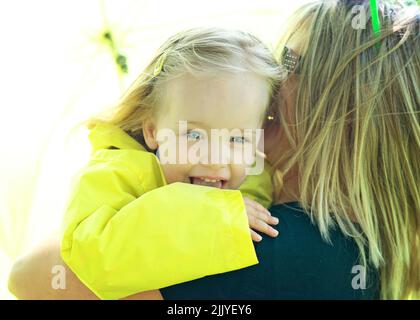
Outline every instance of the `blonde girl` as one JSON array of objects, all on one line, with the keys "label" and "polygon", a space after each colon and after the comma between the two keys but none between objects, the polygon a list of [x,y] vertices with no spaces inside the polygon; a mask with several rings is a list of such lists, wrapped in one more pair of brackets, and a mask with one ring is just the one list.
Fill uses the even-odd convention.
[{"label": "blonde girl", "polygon": [[[278,223],[263,206],[248,198],[244,198],[238,189],[245,178],[247,167],[245,161],[234,162],[230,157],[225,163],[214,157],[217,150],[210,148],[213,130],[219,130],[220,146],[232,158],[243,153],[248,144],[248,150],[255,149],[257,142],[245,135],[246,129],[254,132],[261,127],[281,75],[280,70],[270,52],[259,40],[245,32],[207,28],[189,30],[172,36],[158,51],[152,60],[116,106],[109,113],[93,119],[89,123],[93,151],[89,164],[77,175],[64,219],[61,251],[63,259],[84,284],[98,296],[105,299],[121,298],[137,292],[161,287],[213,274],[245,267],[257,263],[248,225],[253,228],[252,237],[258,241],[262,238],[254,230],[276,237],[277,231],[268,225]],[[263,202],[270,199],[270,177],[266,173],[257,178],[263,181],[262,197],[253,194]],[[196,143],[202,143],[206,146],[196,161],[181,161],[182,156],[190,156]],[[165,153],[176,155],[164,162]],[[165,278],[157,278],[156,274],[166,274]]]}]

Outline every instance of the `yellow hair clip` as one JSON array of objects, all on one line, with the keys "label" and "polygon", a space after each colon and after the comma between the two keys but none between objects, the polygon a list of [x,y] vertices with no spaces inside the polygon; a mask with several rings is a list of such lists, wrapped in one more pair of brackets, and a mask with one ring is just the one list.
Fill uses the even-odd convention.
[{"label": "yellow hair clip", "polygon": [[157,77],[160,73],[161,72],[166,59],[167,54],[165,51],[159,58],[155,65],[154,72],[154,76]]}]

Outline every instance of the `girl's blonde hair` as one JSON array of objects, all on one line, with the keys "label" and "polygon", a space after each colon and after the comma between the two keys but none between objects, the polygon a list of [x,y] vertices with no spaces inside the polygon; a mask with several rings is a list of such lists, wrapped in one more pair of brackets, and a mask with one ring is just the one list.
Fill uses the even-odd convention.
[{"label": "girl's blonde hair", "polygon": [[[300,65],[296,103],[292,112],[292,123],[288,123],[283,116],[280,120],[292,147],[290,152],[277,162],[287,164],[280,169],[285,174],[294,167],[298,167],[299,179],[299,192],[297,196],[319,227],[324,238],[328,240],[328,232],[331,226],[338,225],[343,232],[354,239],[359,247],[361,261],[365,266],[371,264],[379,269],[381,277],[381,298],[395,299],[418,296],[420,289],[420,246],[419,242],[420,220],[420,88],[420,44],[418,15],[402,15],[403,10],[383,2],[379,11],[382,26],[380,35],[374,34],[369,16],[369,1],[317,1],[302,6],[293,16],[290,28],[280,43],[279,50],[297,33],[307,35]],[[357,29],[353,23],[359,10],[352,10],[354,4],[363,6],[367,20],[364,28]],[[309,30],[300,28],[305,24],[309,25]]]},{"label": "girl's blonde hair", "polygon": [[[228,73],[250,72],[262,78],[267,82],[271,97],[275,96],[276,89],[280,80],[285,76],[276,61],[273,54],[262,42],[252,35],[246,32],[217,28],[194,28],[176,34],[168,39],[158,50],[152,60],[114,107],[102,114],[88,121],[88,127],[92,128],[97,122],[107,122],[118,126],[130,134],[141,138],[142,125],[146,119],[156,114],[158,110],[159,100],[163,93],[163,85],[168,81],[186,74],[190,74],[194,76],[215,76]],[[260,114],[265,114],[263,109]]]}]

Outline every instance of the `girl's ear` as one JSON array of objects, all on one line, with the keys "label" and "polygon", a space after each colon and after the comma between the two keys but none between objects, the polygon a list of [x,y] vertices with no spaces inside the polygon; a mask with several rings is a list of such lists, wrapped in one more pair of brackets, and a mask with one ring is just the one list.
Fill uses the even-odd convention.
[{"label": "girl's ear", "polygon": [[156,127],[152,119],[149,119],[144,122],[142,130],[143,131],[143,135],[146,145],[147,143],[148,148],[152,150],[156,150],[158,147],[158,143],[156,137]]}]

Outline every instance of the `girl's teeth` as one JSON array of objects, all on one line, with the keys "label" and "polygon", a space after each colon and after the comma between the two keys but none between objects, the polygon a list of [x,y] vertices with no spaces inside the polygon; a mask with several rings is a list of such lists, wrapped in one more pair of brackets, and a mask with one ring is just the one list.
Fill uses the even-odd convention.
[{"label": "girl's teeth", "polygon": [[223,184],[221,180],[217,179],[212,179],[197,177],[192,177],[191,179],[191,183],[194,184],[209,186],[218,188],[222,188]]}]

